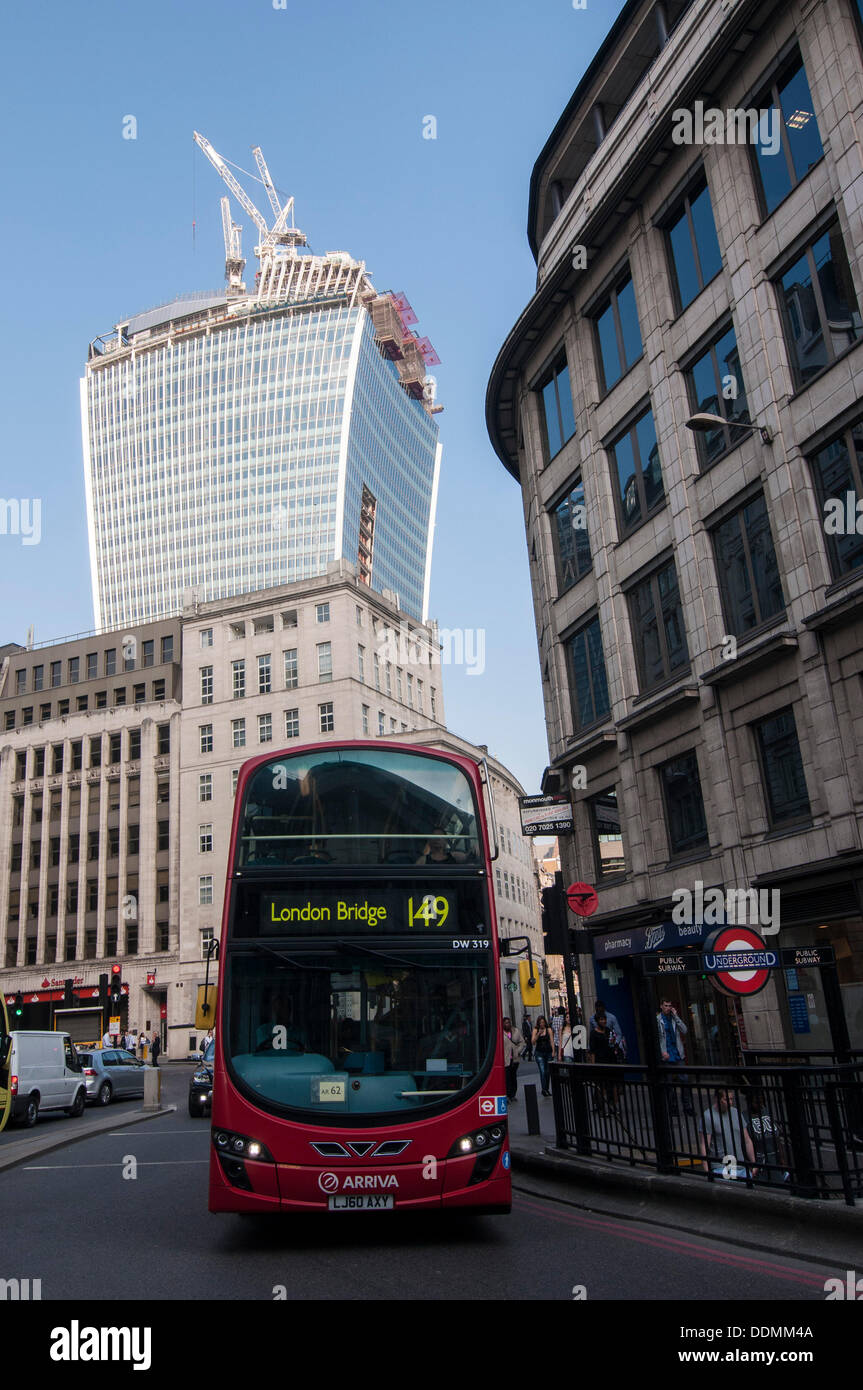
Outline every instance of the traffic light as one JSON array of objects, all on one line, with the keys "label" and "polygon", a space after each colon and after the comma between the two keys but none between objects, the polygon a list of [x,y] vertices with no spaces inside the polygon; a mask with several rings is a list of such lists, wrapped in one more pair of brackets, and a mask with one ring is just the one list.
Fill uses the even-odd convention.
[{"label": "traffic light", "polygon": [[110,1000],[112,1007],[119,1007],[122,995],[122,967],[118,962],[111,966],[110,987]]},{"label": "traffic light", "polygon": [[560,884],[556,883],[542,889],[542,926],[544,938],[544,947],[546,955],[564,955],[571,950],[569,933],[570,927],[563,890]]},{"label": "traffic light", "polygon": [[21,991],[18,991],[15,996],[14,1009],[13,1011],[16,1018],[20,1018],[23,1013],[23,996]]}]

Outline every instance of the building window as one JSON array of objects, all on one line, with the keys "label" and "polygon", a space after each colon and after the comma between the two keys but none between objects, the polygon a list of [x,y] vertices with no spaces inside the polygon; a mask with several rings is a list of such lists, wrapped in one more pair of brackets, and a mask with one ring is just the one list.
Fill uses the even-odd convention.
[{"label": "building window", "polygon": [[52,773],[57,774],[62,773],[64,765],[64,748],[63,744],[56,744],[52,746]]},{"label": "building window", "polygon": [[833,577],[837,579],[863,565],[863,536],[857,533],[858,507],[863,496],[863,424],[858,424],[815,454],[810,461],[817,490]]},{"label": "building window", "polygon": [[101,756],[101,735],[90,738],[90,768],[97,768],[101,766],[102,759]]},{"label": "building window", "polygon": [[362,732],[365,736],[369,734],[369,715],[370,711],[369,706],[363,704],[361,708],[362,716]]},{"label": "building window", "polygon": [[56,688],[60,686],[62,682],[62,661],[55,661],[50,664],[50,683],[52,688]]},{"label": "building window", "polygon": [[46,722],[50,720],[51,716],[51,704],[49,702],[40,705],[40,722]]},{"label": "building window", "polygon": [[[757,110],[770,109],[769,124],[763,123],[759,128],[760,137],[754,144],[755,161],[758,172],[764,209],[768,216],[823,156],[823,149],[805,69],[798,52],[790,66],[761,93],[754,105]],[[775,143],[777,136],[779,141],[778,150]]]},{"label": "building window", "polygon": [[201,689],[201,704],[213,704],[213,672],[214,668],[211,666],[205,666],[200,668]]},{"label": "building window", "polygon": [[392,668],[390,662],[385,662],[385,688],[388,696],[392,696]]},{"label": "building window", "polygon": [[693,187],[667,221],[664,227],[672,273],[672,283],[677,311],[682,312],[722,268],[722,263],[709,191],[706,180],[703,176]]},{"label": "building window", "polygon": [[68,659],[68,683],[78,683],[79,679],[80,659],[76,657]]},{"label": "building window", "polygon": [[232,788],[232,797],[236,796],[240,768],[238,768],[233,769],[231,774],[232,782],[231,784]]},{"label": "building window", "polygon": [[265,655],[259,655],[257,659],[258,667],[258,694],[267,694],[271,693],[272,685],[272,669],[271,656],[267,654]]},{"label": "building window", "polygon": [[140,759],[141,753],[141,729],[132,727],[129,731],[128,758],[132,761]]},{"label": "building window", "polygon": [[64,717],[68,715],[70,710],[70,703],[68,699],[58,700],[58,717]]},{"label": "building window", "polygon": [[199,774],[199,802],[210,802],[213,798],[213,778],[211,773]]},{"label": "building window", "polygon": [[759,493],[712,531],[726,630],[736,636],[742,636],[784,611],[785,606],[779,570],[763,494]]},{"label": "building window", "polygon": [[610,706],[599,619],[595,618],[565,642],[570,674],[570,685],[574,723],[578,731],[609,717]]},{"label": "building window", "polygon": [[709,467],[744,438],[746,434],[732,425],[747,423],[749,419],[747,399],[740,363],[735,332],[732,325],[713,344],[686,369],[685,377],[692,411],[709,413],[725,418],[730,422],[729,426],[717,426],[705,433],[699,432],[696,438],[702,471]]},{"label": "building window", "polygon": [[274,617],[271,615],[264,615],[253,620],[253,635],[264,635],[274,632]]},{"label": "building window", "polygon": [[833,363],[840,354],[858,339],[863,325],[838,222],[833,222],[827,230],[817,237],[775,282],[782,310],[786,337],[796,384],[800,389]]},{"label": "building window", "polygon": [[332,680],[332,651],[330,642],[317,644],[318,682],[326,682]]},{"label": "building window", "polygon": [[385,715],[383,711],[379,710],[378,713],[378,735],[383,736],[385,732]]},{"label": "building window", "polygon": [[790,822],[810,819],[810,807],[793,712],[790,707],[753,725],[756,737],[770,825],[778,828]]},{"label": "building window", "polygon": [[86,695],[76,697],[76,711],[81,712],[87,711],[88,707],[88,696]]},{"label": "building window", "polygon": [[93,652],[86,655],[87,673],[87,680],[94,680],[98,678],[98,652]]},{"label": "building window", "polygon": [[200,630],[200,645],[201,649],[210,648],[214,645],[214,640],[213,635],[214,631],[212,627],[206,628]]},{"label": "building window", "polygon": [[128,826],[127,833],[127,856],[132,857],[139,855],[140,843],[139,836],[140,828],[138,824]]},{"label": "building window", "polygon": [[544,435],[547,459],[551,460],[576,432],[567,357],[563,353],[539,388],[543,409]]},{"label": "building window", "polygon": [[299,712],[298,708],[285,710],[285,737],[288,739],[299,737]]},{"label": "building window", "polygon": [[667,680],[688,667],[689,658],[675,566],[672,559],[632,589],[628,595],[631,621],[641,689],[647,690]]},{"label": "building window", "polygon": [[232,699],[244,698],[246,693],[245,680],[245,659],[241,659],[231,662],[232,672]]},{"label": "building window", "polygon": [[272,741],[273,736],[272,727],[272,715],[269,713],[258,715],[258,734],[259,742],[263,743]]},{"label": "building window", "polygon": [[321,733],[331,732],[334,731],[334,709],[333,702],[319,703],[319,724]]},{"label": "building window", "polygon": [[621,828],[621,819],[616,790],[612,787],[588,799],[587,803],[590,819],[590,826],[595,859],[596,877],[600,879],[626,870],[626,865]]},{"label": "building window", "polygon": [[21,720],[22,726],[28,726],[33,724],[33,707],[22,707],[21,714]]},{"label": "building window", "polygon": [[156,798],[157,804],[167,804],[170,800],[170,773],[166,772],[157,774],[156,785]]},{"label": "building window", "polygon": [[116,649],[106,649],[104,655],[104,674],[106,677],[116,674]]},{"label": "building window", "polygon": [[157,726],[157,754],[161,755],[170,753],[170,724],[164,723]]},{"label": "building window", "polygon": [[211,905],[213,902],[213,875],[201,875],[199,878],[199,905]]},{"label": "building window", "polygon": [[200,747],[200,753],[205,754],[212,753],[214,745],[213,728],[212,724],[199,725]]},{"label": "building window", "polygon": [[330,621],[330,606],[329,602],[316,604],[316,623],[326,623]]},{"label": "building window", "polygon": [[631,532],[665,503],[660,459],[652,411],[649,410],[608,448],[616,485],[616,494],[622,536]]},{"label": "building window", "polygon": [[78,864],[80,855],[80,833],[73,833],[69,835],[68,844],[68,864]]},{"label": "building window", "polygon": [[45,772],[45,751],[44,747],[39,747],[34,750],[34,765],[32,774],[34,778],[40,778],[44,776]]},{"label": "building window", "polygon": [[200,938],[201,936],[201,959],[205,961],[209,956],[211,945],[214,939],[214,929],[211,925],[201,929]]},{"label": "building window", "polygon": [[26,693],[26,669],[16,670],[16,694],[19,695]]},{"label": "building window", "polygon": [[699,847],[708,845],[708,835],[696,755],[693,750],[661,765],[658,770],[663,794],[670,853],[674,855],[691,851]]},{"label": "building window", "polygon": [[165,679],[158,679],[153,682],[152,689],[152,697],[155,702],[164,701],[165,697]]},{"label": "building window", "polygon": [[98,830],[93,830],[88,832],[88,850],[87,854],[88,862],[98,861],[99,857],[100,838]]},{"label": "building window", "polygon": [[[133,685],[133,704],[138,705],[146,703],[146,687],[145,683],[141,683]],[[97,696],[97,705],[98,703],[98,694]]]},{"label": "building window", "polygon": [[167,635],[160,638],[160,646],[161,664],[170,664],[173,660],[173,635]]},{"label": "building window", "polygon": [[119,764],[122,759],[122,735],[119,733],[109,734],[109,764],[114,765]]},{"label": "building window", "polygon": [[83,764],[83,740],[74,740],[71,745],[71,771],[81,771]]},{"label": "building window", "polygon": [[356,616],[356,620],[357,626],[363,627],[363,609],[357,604],[355,608]]},{"label": "building window", "polygon": [[[146,668],[155,665],[154,639],[148,639],[143,641],[142,646],[142,666]],[[129,658],[128,657],[124,669],[134,669],[134,658]],[[128,663],[130,659],[132,663],[131,667]]]},{"label": "building window", "polygon": [[114,689],[113,694],[113,703],[115,707],[118,707],[126,704],[126,687],[119,687]]},{"label": "building window", "polygon": [[297,628],[298,624],[298,620],[297,609],[281,612],[282,628]]},{"label": "building window", "polygon": [[552,527],[559,593],[565,592],[591,570],[591,554],[586,525],[586,513],[583,483],[579,477],[569,488],[566,495],[552,510]]},{"label": "building window", "polygon": [[298,685],[298,649],[289,649],[284,651],[284,663],[285,689],[295,689]]},{"label": "building window", "polygon": [[375,687],[379,692],[381,688],[380,661],[378,653],[374,651],[373,656],[373,661],[374,681]]},{"label": "building window", "polygon": [[246,739],[245,718],[231,720],[232,740],[232,748],[241,748],[246,746]]},{"label": "building window", "polygon": [[212,824],[204,824],[199,827],[199,853],[208,853],[213,851],[213,829]]},{"label": "building window", "polygon": [[435,687],[430,687],[430,693],[431,715],[433,719],[437,719],[436,710],[436,696]]},{"label": "building window", "polygon": [[365,648],[361,645],[358,644],[357,649],[358,672],[360,680],[364,682],[365,678]]},{"label": "building window", "polygon": [[643,351],[632,279],[627,272],[594,316],[594,325],[599,357],[601,384],[606,393],[628,371],[641,356]]}]

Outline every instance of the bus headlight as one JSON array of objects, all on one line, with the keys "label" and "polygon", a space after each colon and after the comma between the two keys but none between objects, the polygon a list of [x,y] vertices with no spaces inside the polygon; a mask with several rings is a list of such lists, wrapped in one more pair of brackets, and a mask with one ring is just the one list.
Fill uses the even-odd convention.
[{"label": "bus headlight", "polygon": [[269,1162],[274,1162],[272,1155],[262,1142],[249,1137],[220,1129],[212,1131],[212,1140],[215,1148],[222,1153],[229,1153],[238,1158]]},{"label": "bus headlight", "polygon": [[454,1142],[447,1154],[448,1158],[466,1155],[478,1149],[488,1152],[499,1147],[503,1142],[506,1136],[506,1125],[497,1124],[479,1129],[461,1137]]}]

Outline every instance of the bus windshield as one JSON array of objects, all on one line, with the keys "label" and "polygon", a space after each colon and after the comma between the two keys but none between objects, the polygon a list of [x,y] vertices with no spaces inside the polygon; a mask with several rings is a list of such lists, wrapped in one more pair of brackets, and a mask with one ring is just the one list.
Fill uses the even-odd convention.
[{"label": "bus windshield", "polygon": [[318,942],[292,942],[277,946],[261,942],[233,948],[228,964],[227,987],[231,1002],[227,1052],[230,1069],[259,1105],[313,1114],[317,1123],[329,1116],[371,1120],[452,1103],[490,1061],[493,987],[492,961],[487,940],[475,941],[462,957],[429,942],[423,949],[390,941],[373,946],[365,941],[326,938]]},{"label": "bus windshield", "polygon": [[417,865],[436,867],[480,862],[479,825],[471,786],[463,771],[453,763],[411,752],[372,748],[323,748],[285,756],[257,768],[247,787],[239,832],[236,867]]}]

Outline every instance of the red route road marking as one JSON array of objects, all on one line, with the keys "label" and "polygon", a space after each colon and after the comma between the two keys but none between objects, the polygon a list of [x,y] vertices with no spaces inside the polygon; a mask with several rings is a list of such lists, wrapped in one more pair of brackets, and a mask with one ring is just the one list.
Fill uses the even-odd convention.
[{"label": "red route road marking", "polygon": [[710,1250],[691,1242],[657,1233],[625,1229],[622,1224],[582,1216],[574,1212],[553,1212],[528,1200],[518,1194],[518,1204],[553,1221],[601,1231],[638,1243],[673,1251],[686,1251],[693,1257],[715,1263],[721,1263],[748,1269],[816,1289],[823,1294],[824,1279],[815,1274],[810,1275],[766,1262],[757,1258]]}]

